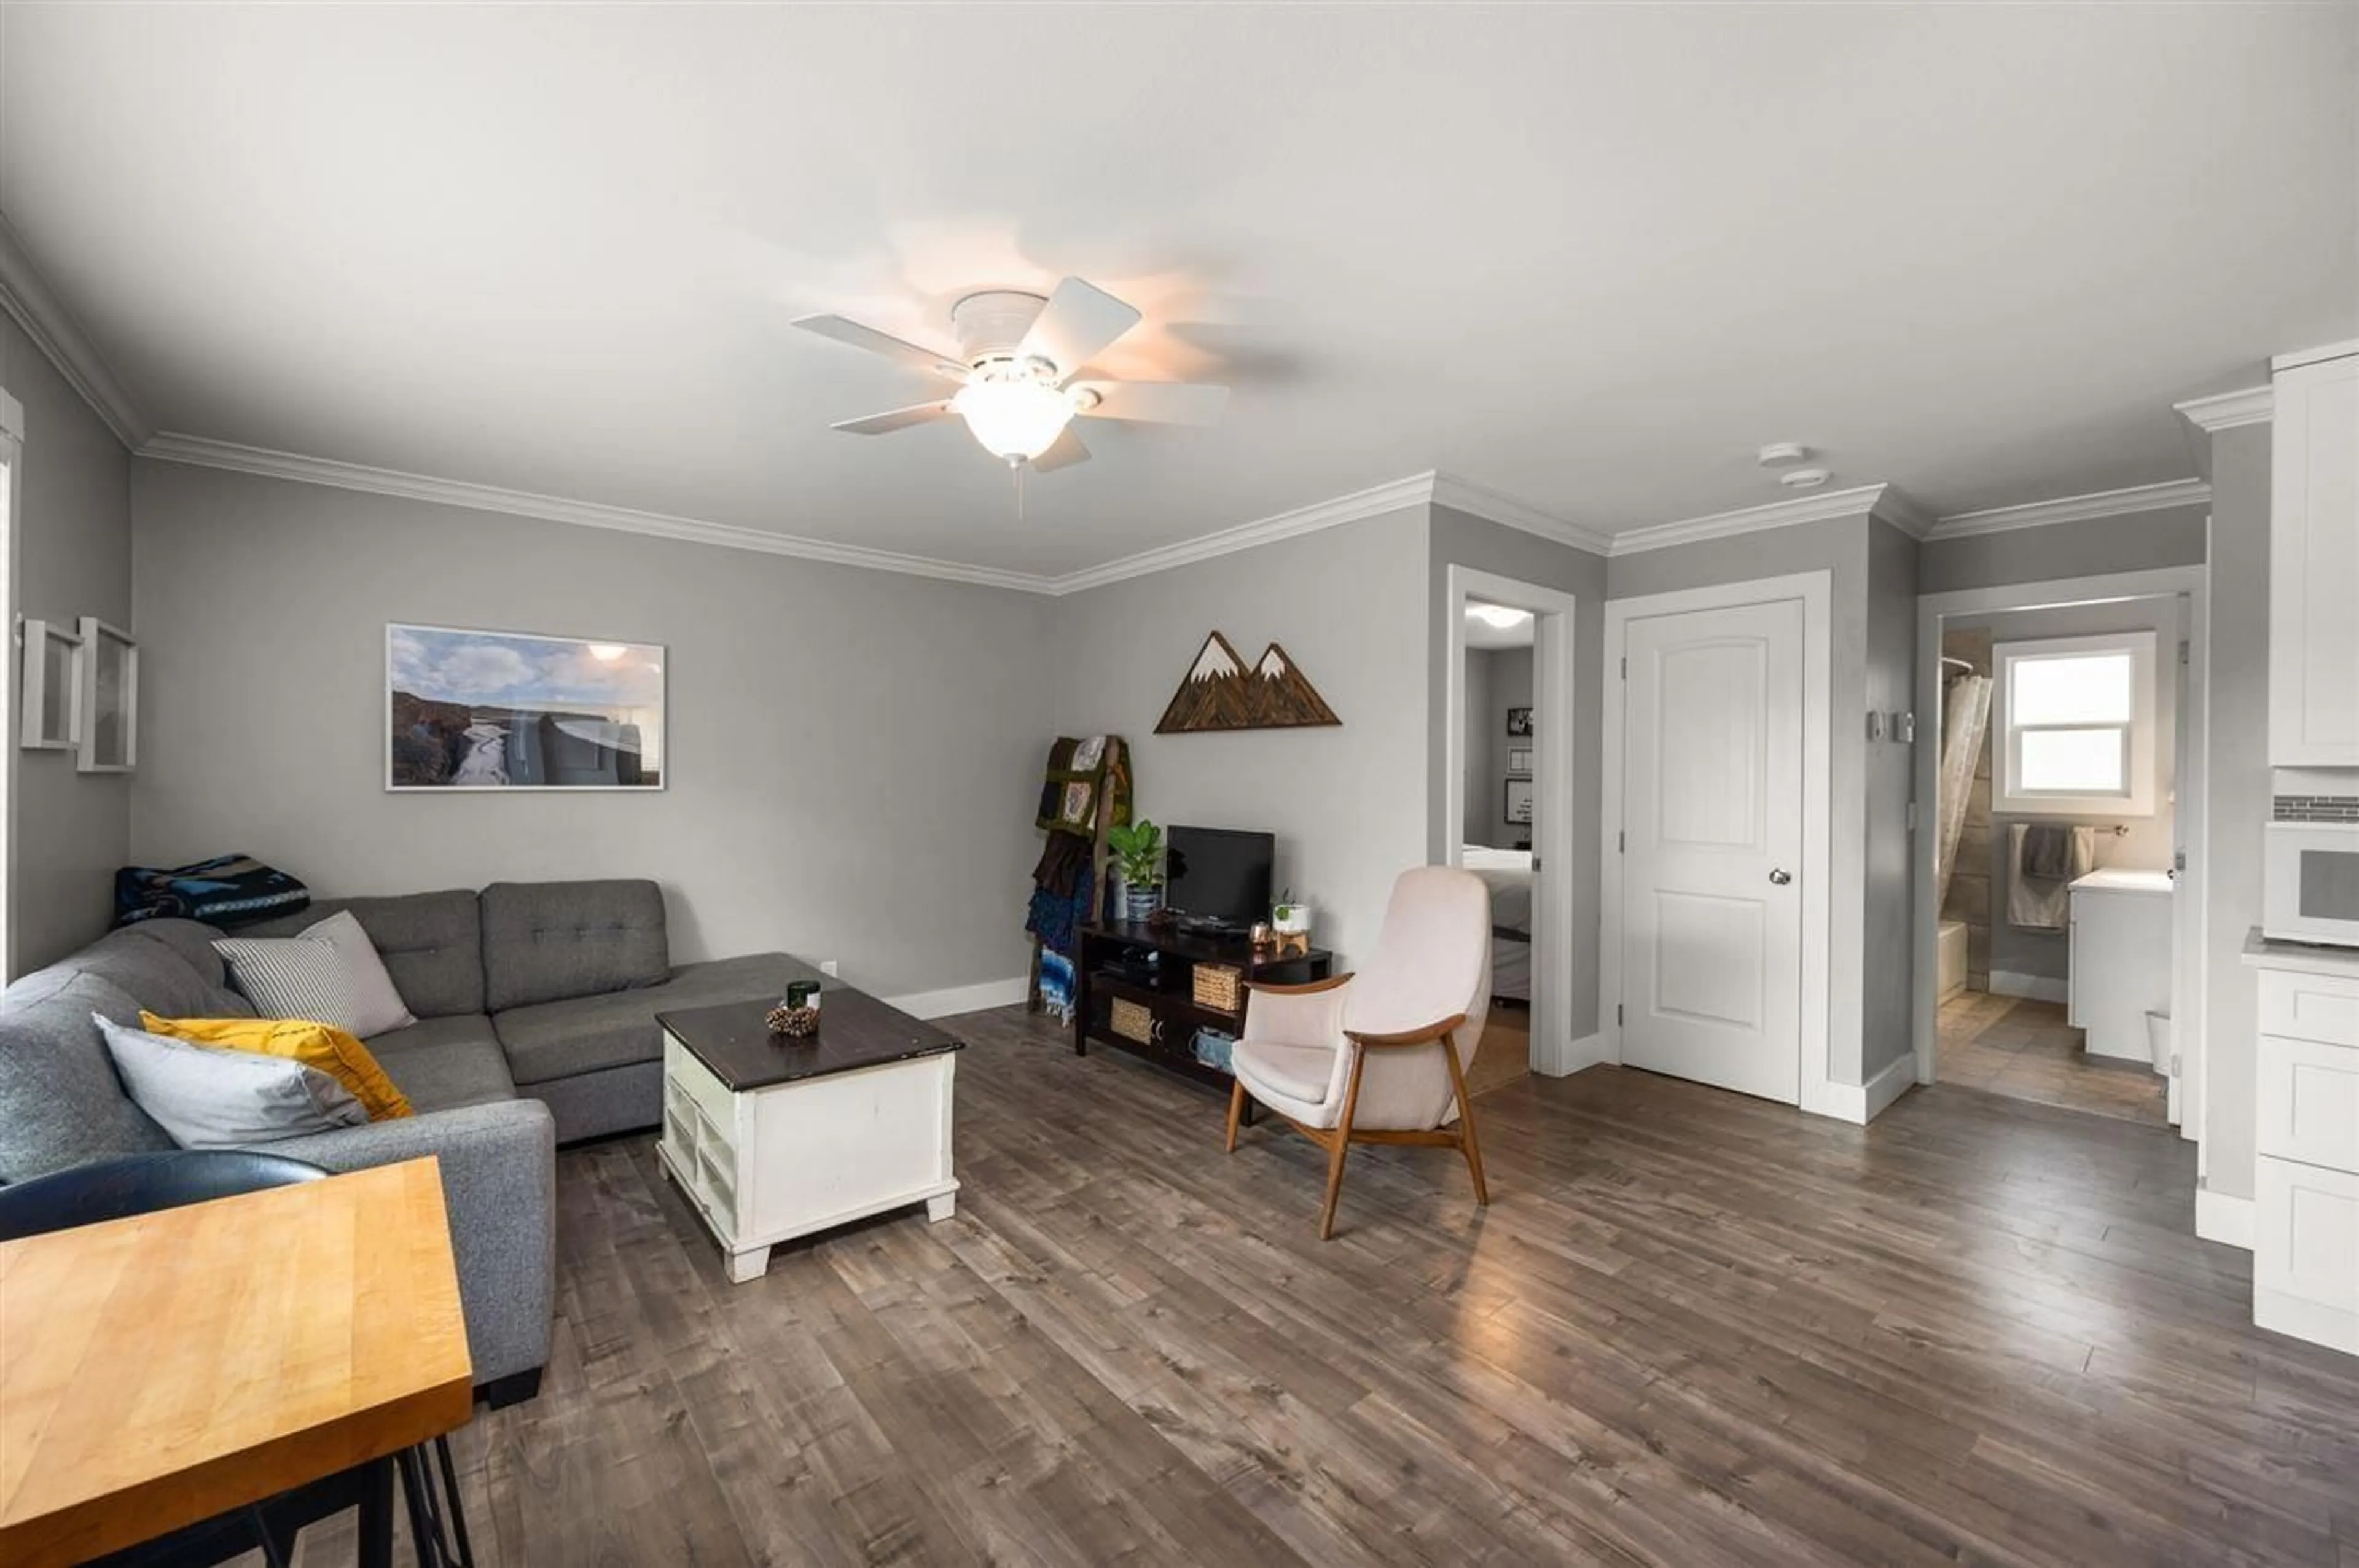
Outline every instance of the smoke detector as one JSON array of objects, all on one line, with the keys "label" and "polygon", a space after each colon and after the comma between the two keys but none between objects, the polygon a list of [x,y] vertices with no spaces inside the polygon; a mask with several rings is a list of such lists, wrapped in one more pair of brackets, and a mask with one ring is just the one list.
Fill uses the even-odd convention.
[{"label": "smoke detector", "polygon": [[1810,449],[1801,444],[1789,442],[1776,442],[1760,447],[1757,456],[1757,464],[1765,469],[1775,470],[1803,463],[1810,456]]},{"label": "smoke detector", "polygon": [[1778,474],[1778,482],[1785,487],[1797,491],[1814,489],[1826,484],[1832,476],[1829,470],[1820,467],[1791,468]]}]

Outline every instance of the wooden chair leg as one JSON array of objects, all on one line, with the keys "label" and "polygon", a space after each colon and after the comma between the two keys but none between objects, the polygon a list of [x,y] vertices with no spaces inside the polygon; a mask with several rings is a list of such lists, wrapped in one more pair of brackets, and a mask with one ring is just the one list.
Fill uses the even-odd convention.
[{"label": "wooden chair leg", "polygon": [[1236,1145],[1241,1119],[1246,1098],[1246,1090],[1241,1080],[1233,1082],[1233,1091],[1227,1116],[1225,1151],[1233,1154]]},{"label": "wooden chair leg", "polygon": [[1335,1216],[1350,1142],[1365,1052],[1358,1047],[1351,1047],[1354,1053],[1340,1121],[1332,1134],[1333,1141],[1329,1150],[1329,1167],[1320,1226],[1320,1239],[1332,1240]]},{"label": "wooden chair leg", "polygon": [[1441,1042],[1450,1069],[1459,1111],[1459,1143],[1469,1167],[1473,1191],[1478,1206],[1488,1206],[1488,1198],[1473,1109],[1463,1073],[1455,1049],[1454,1035],[1445,1035]]}]

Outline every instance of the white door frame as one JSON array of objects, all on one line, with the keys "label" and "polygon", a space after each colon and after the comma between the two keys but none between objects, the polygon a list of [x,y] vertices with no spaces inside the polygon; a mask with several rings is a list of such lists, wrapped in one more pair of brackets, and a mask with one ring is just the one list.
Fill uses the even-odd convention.
[{"label": "white door frame", "polygon": [[1571,1030],[1572,831],[1571,794],[1575,690],[1572,662],[1577,597],[1571,593],[1453,564],[1446,567],[1447,665],[1444,702],[1443,865],[1462,864],[1464,808],[1466,643],[1465,607],[1471,598],[1528,611],[1534,614],[1535,804],[1534,843],[1538,851],[1532,912],[1531,952],[1533,986],[1529,1065],[1533,1073],[1555,1076],[1571,1073],[1576,1064]]},{"label": "white door frame", "polygon": [[1912,1026],[1917,1083],[1936,1082],[1938,994],[1938,848],[1941,630],[1945,617],[2111,602],[2132,599],[2184,596],[2188,606],[2181,631],[2189,645],[2187,664],[2179,675],[2179,744],[2185,762],[2174,776],[2175,832],[2188,857],[2188,871],[2174,897],[2174,955],[2192,955],[2172,966],[2173,1047],[2180,1056],[2180,1135],[2201,1141],[2209,1054],[2205,1047],[2208,935],[2206,861],[2208,773],[2208,566],[2195,565],[1919,595],[1915,709],[1918,718],[1913,814],[1919,829],[1912,843]]},{"label": "white door frame", "polygon": [[1607,601],[1605,605],[1601,819],[1600,1029],[1604,1061],[1622,1061],[1624,752],[1625,741],[1624,666],[1627,623],[1633,619],[1792,600],[1803,602],[1803,827],[1799,1105],[1804,1112],[1862,1120],[1834,1091],[1830,1076],[1832,764],[1832,573],[1821,570]]}]

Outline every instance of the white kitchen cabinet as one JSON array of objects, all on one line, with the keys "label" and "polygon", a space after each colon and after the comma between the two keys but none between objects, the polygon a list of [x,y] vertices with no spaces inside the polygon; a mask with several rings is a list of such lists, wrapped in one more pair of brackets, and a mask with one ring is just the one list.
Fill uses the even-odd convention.
[{"label": "white kitchen cabinet", "polygon": [[2108,869],[2076,879],[2070,888],[2069,1022],[2085,1031],[2084,1049],[2090,1055],[2136,1060],[2164,1070],[2169,1064],[2155,1062],[2147,1013],[2169,1014],[2171,1000],[2172,881],[2166,871]]},{"label": "white kitchen cabinet", "polygon": [[2255,931],[2245,948],[2245,963],[2257,968],[2258,1025],[2254,1218],[2254,1319],[2260,1326],[2359,1354],[2359,951],[2267,941]]},{"label": "white kitchen cabinet", "polygon": [[2269,722],[2268,759],[2273,765],[2293,767],[2359,767],[2359,353],[2345,351],[2300,362],[2281,361],[2273,379]]}]

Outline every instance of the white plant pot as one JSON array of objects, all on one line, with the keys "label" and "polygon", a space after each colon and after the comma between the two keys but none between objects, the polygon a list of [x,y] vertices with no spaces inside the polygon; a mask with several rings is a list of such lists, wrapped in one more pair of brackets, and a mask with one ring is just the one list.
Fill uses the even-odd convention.
[{"label": "white plant pot", "polygon": [[1288,905],[1286,914],[1273,918],[1273,929],[1280,935],[1308,934],[1311,927],[1311,909],[1307,903],[1298,902]]}]

